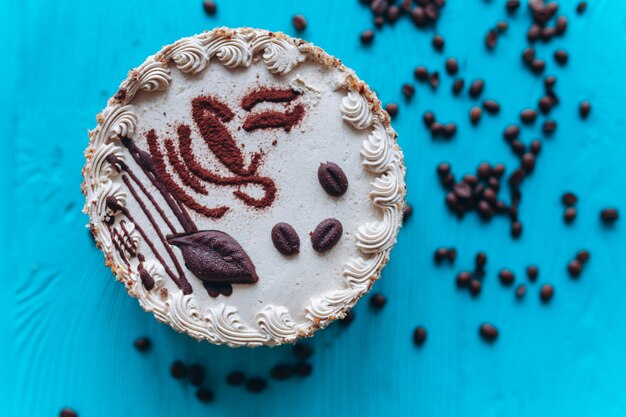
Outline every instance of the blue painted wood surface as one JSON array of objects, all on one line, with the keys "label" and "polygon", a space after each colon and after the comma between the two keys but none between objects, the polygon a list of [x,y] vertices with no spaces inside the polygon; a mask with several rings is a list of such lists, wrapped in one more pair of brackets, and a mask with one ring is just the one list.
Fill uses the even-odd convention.
[{"label": "blue painted wood surface", "polygon": [[[472,170],[482,161],[515,163],[500,134],[523,108],[535,106],[542,93],[542,80],[523,69],[520,57],[529,20],[525,11],[508,19],[502,1],[449,1],[437,30],[446,37],[445,53],[434,52],[430,45],[432,31],[416,31],[407,18],[378,32],[372,46],[364,49],[357,40],[361,30],[371,26],[371,14],[356,1],[220,1],[217,17],[206,17],[197,0],[53,1],[19,0],[1,2],[0,17],[5,60],[0,68],[4,90],[0,106],[1,147],[0,264],[4,293],[0,309],[1,344],[0,415],[54,416],[63,405],[75,408],[83,416],[320,416],[324,415],[519,416],[623,416],[626,412],[626,276],[624,219],[611,229],[600,226],[597,212],[607,204],[626,210],[623,181],[626,176],[625,104],[626,82],[626,2],[609,0],[592,1],[585,16],[576,16],[574,1],[561,1],[561,11],[571,21],[566,36],[536,50],[548,63],[547,73],[557,75],[561,104],[552,113],[559,122],[557,134],[546,140],[535,172],[524,185],[520,210],[525,229],[521,239],[512,242],[503,217],[484,225],[473,214],[459,222],[445,210],[435,171],[437,162],[449,160],[458,176]],[[341,58],[377,91],[383,100],[402,103],[395,125],[406,157],[409,200],[416,208],[412,219],[403,229],[391,262],[375,289],[388,295],[389,302],[382,312],[373,312],[364,301],[356,309],[357,320],[346,330],[334,325],[309,341],[316,349],[313,375],[308,379],[272,384],[266,393],[256,396],[223,384],[225,372],[238,367],[252,374],[267,375],[270,364],[290,359],[290,347],[233,350],[196,342],[156,322],[115,282],[84,228],[83,199],[79,189],[87,131],[128,70],[169,42],[219,25],[260,27],[295,34],[289,22],[293,13],[303,13],[310,23],[303,36]],[[488,82],[483,96],[500,100],[503,109],[497,117],[485,116],[478,127],[470,126],[467,112],[474,103],[466,96],[453,100],[442,63],[447,56],[457,56],[464,79],[484,78]],[[209,406],[196,402],[192,388],[169,378],[169,364],[177,358],[206,365],[217,399]],[[455,289],[454,274],[470,266],[477,249],[489,253],[488,273],[482,294],[476,300]],[[530,285],[526,300],[515,302],[513,290],[498,285],[497,270],[509,266],[522,281],[525,265],[535,262],[542,269],[538,283]],[[413,102],[405,105],[399,89],[419,63],[441,72],[442,84],[436,93],[421,85]],[[431,109],[444,121],[457,121],[460,133],[450,142],[432,142],[420,121],[422,112]],[[563,225],[560,194],[569,189],[580,195],[578,220],[571,226]],[[593,257],[579,280],[570,280],[565,270],[566,262],[582,247],[590,249]],[[511,23],[492,54],[483,47],[483,34],[501,18]],[[455,267],[433,265],[431,255],[439,245],[455,245],[460,253]],[[482,321],[494,322],[501,336],[493,346],[483,343],[476,334]],[[557,295],[549,305],[542,305],[537,297],[540,283],[554,283]],[[411,344],[412,329],[421,323],[428,328],[428,340],[420,350]],[[150,353],[140,354],[131,347],[134,337],[147,334],[155,343]],[[577,116],[577,102],[589,98],[594,106],[590,118],[583,123]],[[558,46],[569,50],[571,61],[562,69],[550,57]],[[525,142],[541,135],[538,123],[522,131]]]}]

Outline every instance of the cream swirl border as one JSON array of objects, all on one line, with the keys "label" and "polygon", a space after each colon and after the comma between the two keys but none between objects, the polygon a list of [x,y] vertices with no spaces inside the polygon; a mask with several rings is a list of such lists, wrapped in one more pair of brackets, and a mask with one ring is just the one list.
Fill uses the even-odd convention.
[{"label": "cream swirl border", "polygon": [[[111,268],[116,278],[124,283],[129,294],[137,298],[142,308],[180,332],[186,333],[197,339],[234,347],[245,346],[274,345],[293,342],[299,338],[312,335],[316,330],[345,315],[378,278],[388,259],[402,221],[405,193],[403,155],[396,142],[396,134],[390,125],[388,116],[381,108],[380,102],[368,86],[338,60],[312,44],[278,33],[246,28],[235,29],[220,28],[180,40],[164,48],[135,69],[131,70],[115,96],[110,99],[106,108],[97,118],[98,126],[89,133],[90,142],[85,152],[86,163],[83,169],[84,181],[81,188],[87,199],[83,211],[90,216],[89,226],[99,247],[104,253],[106,265]],[[124,205],[126,195],[114,181],[119,172],[107,160],[108,155],[124,156],[118,140],[124,136],[132,138],[136,129],[137,117],[130,103],[138,91],[157,91],[169,88],[171,62],[182,72],[192,75],[201,72],[215,59],[228,68],[249,67],[258,56],[272,73],[284,75],[306,59],[337,69],[346,77],[335,88],[348,90],[340,109],[344,120],[358,130],[371,129],[371,133],[363,140],[361,152],[364,168],[378,177],[371,183],[370,200],[381,212],[381,220],[360,225],[356,233],[357,246],[363,255],[349,260],[344,266],[345,289],[333,291],[311,299],[305,310],[307,322],[295,323],[286,307],[269,305],[257,313],[254,325],[242,323],[235,308],[223,304],[201,311],[193,294],[185,295],[179,289],[169,289],[165,286],[163,267],[155,261],[147,260],[143,266],[155,279],[155,287],[149,291],[144,288],[136,268],[128,269],[114,249],[103,219],[116,213],[107,212],[105,198],[113,194]]]}]

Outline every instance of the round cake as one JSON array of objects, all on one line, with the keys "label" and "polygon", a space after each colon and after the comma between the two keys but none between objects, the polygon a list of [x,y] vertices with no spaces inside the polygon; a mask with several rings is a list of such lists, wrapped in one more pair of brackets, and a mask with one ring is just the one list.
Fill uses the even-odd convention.
[{"label": "round cake", "polygon": [[279,33],[247,28],[220,28],[180,40],[164,48],[131,71],[97,119],[98,125],[90,133],[82,188],[86,198],[85,213],[89,214],[89,227],[110,268],[142,308],[180,332],[211,343],[238,346],[276,345],[298,340],[344,316],[380,275],[396,239],[402,220],[405,192],[403,156],[388,117],[370,88],[338,60],[312,44]]}]

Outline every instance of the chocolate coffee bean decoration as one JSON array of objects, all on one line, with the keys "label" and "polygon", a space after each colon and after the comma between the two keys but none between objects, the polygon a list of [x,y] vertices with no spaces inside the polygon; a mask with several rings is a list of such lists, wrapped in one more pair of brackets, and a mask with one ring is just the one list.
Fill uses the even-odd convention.
[{"label": "chocolate coffee bean decoration", "polygon": [[328,194],[337,197],[342,195],[347,191],[348,185],[348,180],[343,170],[336,164],[332,162],[325,162],[327,163],[322,163],[318,169],[318,178],[321,185]]},{"label": "chocolate coffee bean decoration", "polygon": [[299,253],[300,241],[298,234],[290,224],[282,222],[277,224],[272,228],[271,235],[272,240],[275,247],[282,255],[290,256]]},{"label": "chocolate coffee bean decoration", "polygon": [[310,235],[314,250],[321,253],[326,252],[333,248],[338,243],[343,231],[342,224],[337,219],[329,218],[321,222]]}]

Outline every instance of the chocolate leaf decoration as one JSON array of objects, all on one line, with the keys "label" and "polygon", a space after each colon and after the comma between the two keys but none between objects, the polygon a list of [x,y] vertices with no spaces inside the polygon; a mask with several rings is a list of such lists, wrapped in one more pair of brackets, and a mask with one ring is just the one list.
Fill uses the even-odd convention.
[{"label": "chocolate leaf decoration", "polygon": [[187,268],[198,278],[206,282],[228,284],[249,284],[256,283],[258,279],[253,263],[247,254],[237,241],[227,234],[220,231],[212,230],[187,233],[167,237],[169,243],[180,248]]}]

